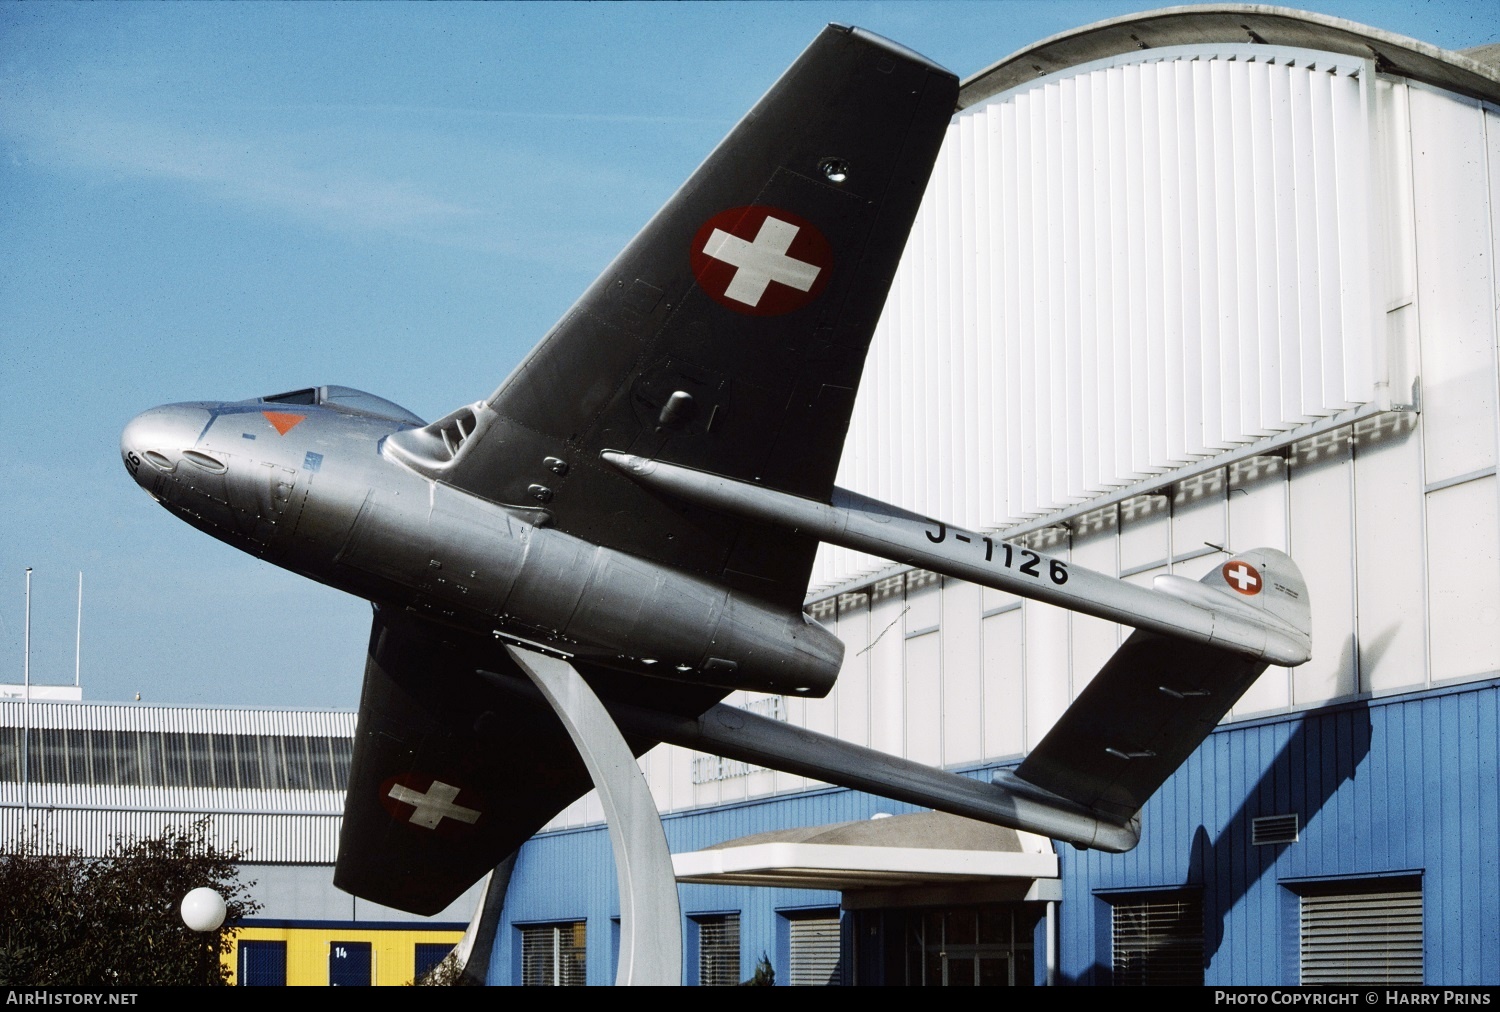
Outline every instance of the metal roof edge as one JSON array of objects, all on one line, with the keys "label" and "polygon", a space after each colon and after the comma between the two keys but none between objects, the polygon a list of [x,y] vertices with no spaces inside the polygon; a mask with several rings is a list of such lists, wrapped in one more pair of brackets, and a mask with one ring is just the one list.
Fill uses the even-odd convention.
[{"label": "metal roof edge", "polygon": [[1249,43],[1319,50],[1374,60],[1379,71],[1401,75],[1485,101],[1500,103],[1500,69],[1467,55],[1342,18],[1267,4],[1216,3],[1166,8],[1109,19],[1054,35],[1015,52],[961,82],[958,107],[963,109],[1047,75],[1101,59],[1169,46]]}]

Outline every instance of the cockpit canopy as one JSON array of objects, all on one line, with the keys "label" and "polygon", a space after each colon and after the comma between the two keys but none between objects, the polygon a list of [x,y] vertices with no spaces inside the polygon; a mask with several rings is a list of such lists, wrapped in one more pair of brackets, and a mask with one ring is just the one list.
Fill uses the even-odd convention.
[{"label": "cockpit canopy", "polygon": [[399,421],[418,426],[426,425],[425,420],[397,404],[375,395],[345,386],[326,385],[281,393],[260,398],[263,403],[294,405],[323,405],[354,413]]}]

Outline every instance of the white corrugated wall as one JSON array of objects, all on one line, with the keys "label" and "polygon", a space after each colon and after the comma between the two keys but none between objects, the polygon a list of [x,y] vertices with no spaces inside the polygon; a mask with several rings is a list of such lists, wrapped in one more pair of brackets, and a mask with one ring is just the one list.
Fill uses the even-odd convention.
[{"label": "white corrugated wall", "polygon": [[[30,836],[45,841],[49,848],[78,851],[93,856],[105,854],[116,841],[151,837],[171,826],[183,828],[203,817],[209,820],[212,840],[221,846],[238,845],[252,861],[264,862],[333,863],[344,801],[344,791],[217,789],[127,785],[29,784],[24,801],[20,782],[0,782],[0,840],[11,842]],[[353,738],[356,715],[348,711],[307,711],[155,706],[0,700],[0,728],[107,730]]]},{"label": "white corrugated wall", "polygon": [[[1371,245],[1370,154],[1373,108],[1362,61],[1305,51],[1233,46],[1155,50],[1054,74],[960,112],[952,123],[872,348],[839,475],[840,485],[971,528],[992,529],[1082,501],[1121,485],[1373,399],[1378,361]],[[882,564],[857,552],[824,549],[813,587],[830,586]]]},{"label": "white corrugated wall", "polygon": [[189,733],[227,733],[257,735],[281,735],[353,737],[356,715],[353,711],[307,711],[146,705],[123,703],[25,702],[21,700],[2,700],[0,704],[0,727],[16,727],[142,731],[156,730]]},{"label": "white corrugated wall", "polygon": [[319,815],[254,812],[135,811],[102,808],[50,809],[0,806],[0,837],[10,843],[30,837],[42,843],[49,852],[79,851],[85,856],[102,856],[110,852],[115,843],[154,837],[170,827],[183,830],[203,817],[209,821],[209,838],[218,848],[238,847],[249,862],[333,864],[336,858],[342,806],[341,793],[337,812]]}]

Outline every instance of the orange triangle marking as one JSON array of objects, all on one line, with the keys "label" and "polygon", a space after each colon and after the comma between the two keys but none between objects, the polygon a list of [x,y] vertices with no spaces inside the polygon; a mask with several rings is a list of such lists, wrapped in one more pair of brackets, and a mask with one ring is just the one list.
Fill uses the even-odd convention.
[{"label": "orange triangle marking", "polygon": [[272,411],[263,411],[262,413],[279,434],[284,435],[298,424],[305,419],[306,415]]}]

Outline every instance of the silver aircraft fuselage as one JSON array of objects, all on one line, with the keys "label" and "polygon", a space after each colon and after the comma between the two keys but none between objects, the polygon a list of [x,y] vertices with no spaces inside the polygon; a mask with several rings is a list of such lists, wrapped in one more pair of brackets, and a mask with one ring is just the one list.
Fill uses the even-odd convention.
[{"label": "silver aircraft fuselage", "polygon": [[299,393],[314,404],[271,399],[173,404],[147,410],[128,423],[121,438],[122,458],[137,483],[180,519],[252,555],[350,594],[502,640],[635,672],[710,685],[821,696],[832,687],[842,660],[843,644],[802,613],[793,613],[685,573],[548,528],[546,508],[492,503],[415,471],[387,447],[389,436],[420,428],[421,420],[393,404],[343,388],[327,387]]}]

